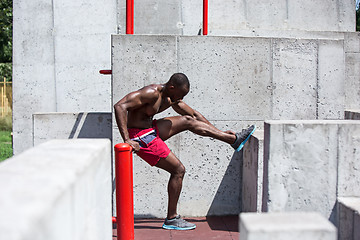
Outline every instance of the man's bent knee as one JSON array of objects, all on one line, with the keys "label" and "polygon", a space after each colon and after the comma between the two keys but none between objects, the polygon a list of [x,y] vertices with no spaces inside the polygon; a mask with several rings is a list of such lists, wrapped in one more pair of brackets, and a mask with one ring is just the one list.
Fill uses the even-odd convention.
[{"label": "man's bent knee", "polygon": [[171,174],[175,175],[179,177],[183,177],[185,174],[186,170],[183,164],[179,164],[177,167]]}]

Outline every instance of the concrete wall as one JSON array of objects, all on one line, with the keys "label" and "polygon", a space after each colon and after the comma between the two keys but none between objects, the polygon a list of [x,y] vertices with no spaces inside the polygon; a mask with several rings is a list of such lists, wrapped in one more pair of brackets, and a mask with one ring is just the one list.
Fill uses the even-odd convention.
[{"label": "concrete wall", "polygon": [[111,210],[111,145],[109,140],[99,139],[95,140],[83,139],[75,140],[54,140],[40,145],[1,163],[0,168],[0,186],[1,190],[0,201],[0,225],[1,239],[12,240],[40,240],[71,239],[75,240],[86,239],[111,239],[112,235]]},{"label": "concrete wall", "polygon": [[265,121],[264,158],[264,190],[263,211],[317,211],[336,224],[336,197],[360,196],[359,186],[360,182],[359,152],[360,140],[360,121],[349,120],[333,121],[307,120],[309,121]]},{"label": "concrete wall", "polygon": [[360,239],[360,228],[359,230],[360,222],[360,198],[356,198],[348,197],[346,198],[340,198],[338,199],[339,209],[339,227],[338,225],[339,233],[339,240],[353,240]]},{"label": "concrete wall", "polygon": [[33,115],[33,146],[36,146],[47,141],[54,139],[62,139],[85,138],[103,138],[112,139],[112,117],[111,113],[100,113],[96,112],[90,113],[84,112],[86,113],[37,113]]},{"label": "concrete wall", "polygon": [[244,213],[240,214],[239,228],[240,232],[240,240],[258,240],[262,239],[271,240],[300,240],[304,239],[309,240],[337,240],[337,230],[329,221],[322,216],[313,212],[307,213],[301,212],[303,213],[268,213],[264,214]]},{"label": "concrete wall", "polygon": [[[322,0],[295,2],[288,0],[273,0],[269,1],[255,0],[225,0],[221,1],[213,1],[209,2],[209,24],[208,26],[210,35],[239,35],[252,33],[255,34],[263,34],[263,32],[288,30],[325,31],[355,31],[355,0],[344,0],[340,1],[326,0]],[[135,34],[173,34],[196,35],[202,30],[202,1],[198,1],[184,0],[180,1],[172,0],[156,0],[152,1],[140,0],[135,2]],[[118,23],[119,33],[125,34],[126,0],[118,0]]]},{"label": "concrete wall", "polygon": [[110,77],[101,76],[97,71],[110,68],[110,34],[116,33],[117,16],[116,11],[116,0],[97,1],[93,0],[87,1],[56,0],[52,1],[38,0],[34,1],[20,0],[14,2],[13,11],[14,33],[13,42],[13,114],[14,154],[19,153],[32,146],[32,114],[36,112],[58,112],[111,111],[110,96]]},{"label": "concrete wall", "polygon": [[[199,111],[222,130],[230,129],[237,130],[255,122],[261,128],[264,119],[321,119],[325,118],[334,119],[343,118],[344,88],[343,84],[344,74],[343,40],[313,40],[225,37],[156,36],[144,36],[114,35],[112,39],[113,104],[129,92],[151,83],[165,83],[174,72],[185,72],[191,81],[191,89],[189,95],[185,97],[185,102]],[[240,189],[232,188],[237,184],[241,185],[237,176],[241,174],[239,159],[228,146],[208,139],[203,139],[189,133],[184,133],[171,140],[169,144],[188,169],[187,177],[194,180],[188,183],[199,188],[197,192],[187,188],[187,178],[185,179],[184,192],[180,201],[180,209],[191,215],[222,214],[238,214],[241,204]],[[135,168],[135,212],[139,214],[146,213],[163,217],[167,200],[166,195],[167,176],[162,176],[157,169],[151,171],[142,164]],[[160,200],[154,206],[142,201],[150,194]],[[113,137],[114,143],[122,140],[114,120]],[[157,118],[176,114],[170,110],[155,117]],[[215,200],[218,193],[227,201],[223,202]],[[223,205],[210,210],[209,205],[217,203]],[[205,188],[203,187],[211,180],[212,184]],[[222,180],[227,184],[220,188]],[[329,84],[336,87],[328,88]]]}]

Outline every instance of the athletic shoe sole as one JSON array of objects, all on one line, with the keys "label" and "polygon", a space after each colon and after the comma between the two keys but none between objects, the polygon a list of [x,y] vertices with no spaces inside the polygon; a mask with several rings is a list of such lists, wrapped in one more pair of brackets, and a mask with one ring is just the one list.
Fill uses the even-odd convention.
[{"label": "athletic shoe sole", "polygon": [[253,134],[256,129],[256,127],[254,124],[254,129],[252,131],[248,136],[239,146],[236,150],[238,152],[243,148],[245,144],[249,139],[252,134]]},{"label": "athletic shoe sole", "polygon": [[169,230],[191,230],[196,228],[196,226],[184,228],[177,227],[172,225],[167,225],[163,224],[162,228]]}]

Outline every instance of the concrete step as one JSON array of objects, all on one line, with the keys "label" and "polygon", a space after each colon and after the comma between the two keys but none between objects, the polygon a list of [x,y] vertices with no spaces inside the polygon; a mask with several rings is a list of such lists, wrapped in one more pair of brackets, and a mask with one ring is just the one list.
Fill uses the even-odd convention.
[{"label": "concrete step", "polygon": [[260,240],[264,239],[269,240],[313,240],[337,240],[337,231],[334,225],[333,225],[324,217],[317,213],[301,213],[303,212],[291,213],[266,213],[262,214],[254,213],[244,213],[240,214],[240,240]]}]

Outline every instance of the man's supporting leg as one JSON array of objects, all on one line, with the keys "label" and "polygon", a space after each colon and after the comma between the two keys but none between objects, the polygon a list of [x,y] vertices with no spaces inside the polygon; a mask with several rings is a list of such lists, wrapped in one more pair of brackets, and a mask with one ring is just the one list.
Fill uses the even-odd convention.
[{"label": "man's supporting leg", "polygon": [[182,187],[182,183],[185,172],[185,168],[179,159],[171,152],[170,153],[165,159],[160,159],[156,166],[160,168],[165,170],[171,174],[168,184],[168,209],[167,218],[169,219],[173,218],[177,216],[177,205],[179,197]]}]

